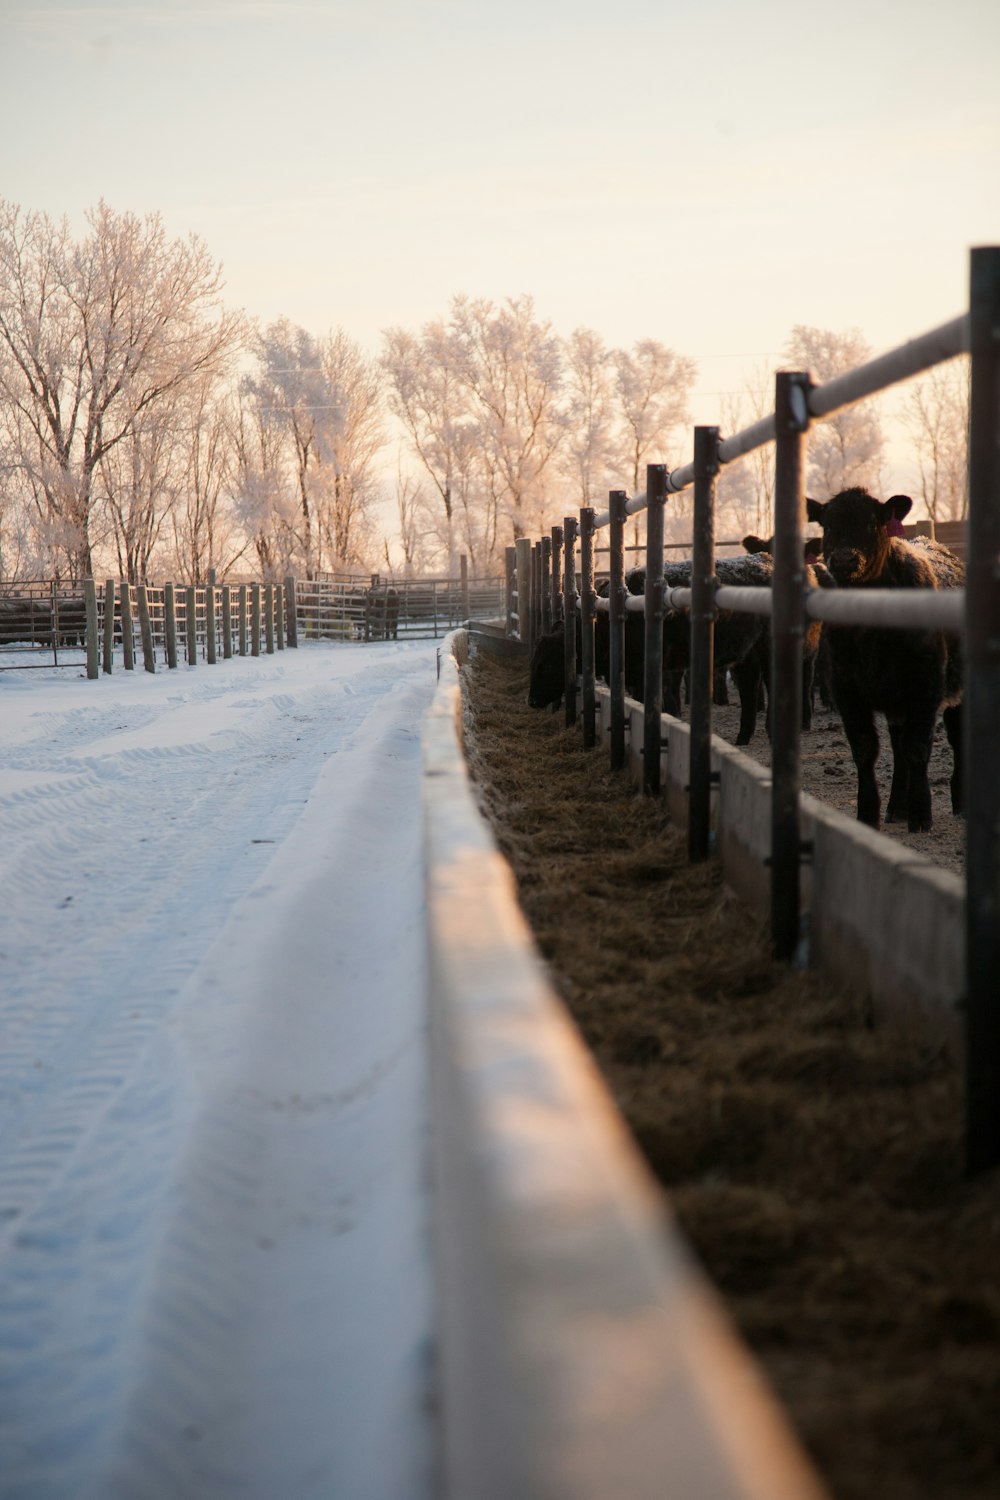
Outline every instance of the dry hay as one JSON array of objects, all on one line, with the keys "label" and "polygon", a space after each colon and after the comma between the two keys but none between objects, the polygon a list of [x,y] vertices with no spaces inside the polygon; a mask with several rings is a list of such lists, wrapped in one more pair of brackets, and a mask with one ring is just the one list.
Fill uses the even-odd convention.
[{"label": "dry hay", "polygon": [[664,1186],[686,1232],[838,1500],[995,1500],[1000,1491],[1000,1178],[962,1179],[962,1093],[956,1065],[929,1038],[873,1020],[865,997],[845,993],[815,973],[793,972],[770,961],[766,929],[722,884],[718,862],[688,867],[685,840],[668,824],[662,803],[638,796],[556,715],[527,709],[526,668],[479,654],[464,672],[466,752],[484,810],[517,877],[521,901],[559,990],[593,1052],[641,1150]]}]

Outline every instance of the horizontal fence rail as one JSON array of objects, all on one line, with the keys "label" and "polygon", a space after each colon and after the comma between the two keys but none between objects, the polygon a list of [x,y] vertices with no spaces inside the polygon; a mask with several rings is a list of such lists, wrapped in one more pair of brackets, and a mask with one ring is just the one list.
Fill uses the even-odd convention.
[{"label": "horizontal fence rail", "polygon": [[[801,866],[807,855],[800,833],[802,670],[805,621],[815,619],[827,626],[944,632],[962,638],[966,675],[963,716],[966,841],[966,1157],[970,1172],[1000,1163],[1000,781],[995,772],[1000,722],[1000,248],[972,251],[969,312],[820,386],[805,372],[780,372],[775,380],[775,411],[727,440],[714,428],[696,428],[693,462],[675,469],[649,464],[646,492],[632,497],[613,490],[606,512],[584,509],[537,543],[521,542],[508,555],[507,628],[532,651],[541,633],[564,620],[566,723],[576,720],[579,637],[585,680],[593,657],[593,633],[598,614],[608,616],[611,766],[622,768],[625,711],[621,687],[626,619],[635,613],[645,616],[643,789],[658,794],[662,742],[663,616],[673,611],[690,612],[690,724],[689,854],[704,859],[709,847],[711,702],[714,620],[718,609],[768,616],[771,642],[771,927],[774,956],[789,960],[799,951]],[[964,353],[972,355],[968,535],[957,549],[967,562],[964,589],[810,588],[803,562],[806,451],[810,424]],[[776,449],[773,573],[770,587],[720,586],[715,576],[714,490],[720,468],[772,441]],[[663,515],[668,498],[693,483],[695,488],[690,587],[669,587],[664,575]],[[593,598],[585,565],[579,589],[573,547],[578,523],[592,551],[594,533],[610,528],[608,597]],[[647,513],[644,595],[626,593],[623,524],[642,510]],[[593,744],[592,683],[581,683],[584,743]],[[954,527],[942,537],[946,545],[956,542]],[[934,532],[926,523],[909,531]]]},{"label": "horizontal fence rail", "polygon": [[[801,419],[829,417],[839,410],[900,382],[909,379],[970,350],[970,321],[968,315],[963,315],[820,386],[807,385]],[[774,441],[776,434],[775,416],[773,412],[733,435],[718,442],[718,463],[728,464]],[[695,482],[694,462],[667,472],[667,493],[680,492]],[[647,509],[647,493],[643,492],[627,501],[627,515],[634,515]],[[596,516],[595,525],[600,529],[610,524],[610,510]]]}]

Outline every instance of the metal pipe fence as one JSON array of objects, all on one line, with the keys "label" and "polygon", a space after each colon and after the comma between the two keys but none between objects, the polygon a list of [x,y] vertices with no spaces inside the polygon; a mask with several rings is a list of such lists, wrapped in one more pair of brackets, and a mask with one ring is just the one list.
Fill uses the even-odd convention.
[{"label": "metal pipe fence", "polygon": [[[714,429],[696,429],[694,462],[671,471],[661,464],[647,467],[647,491],[628,500],[620,490],[611,492],[609,509],[586,521],[592,534],[610,527],[611,584],[608,598],[595,602],[611,619],[610,700],[612,765],[621,768],[625,708],[618,677],[621,618],[631,612],[645,615],[645,697],[642,783],[646,793],[659,792],[662,621],[664,609],[692,611],[690,674],[692,707],[688,853],[702,859],[708,847],[713,619],[719,608],[771,617],[771,931],[774,956],[791,960],[800,942],[800,867],[807,854],[800,835],[800,753],[804,621],[894,629],[928,629],[962,636],[965,657],[966,971],[965,1015],[967,1116],[966,1157],[970,1172],[1000,1163],[1000,796],[996,759],[1000,742],[1000,247],[972,250],[969,312],[820,386],[805,372],[778,373],[774,412],[726,440]],[[805,512],[805,456],[811,423],[965,352],[971,353],[972,393],[969,439],[969,522],[965,589],[807,589],[802,559]],[[776,444],[774,568],[771,589],[720,587],[711,572],[715,554],[713,494],[717,469],[772,441]],[[693,483],[696,487],[691,587],[664,588],[663,501]],[[620,579],[625,519],[642,511],[648,512],[644,597],[626,596]],[[551,566],[552,620],[560,594],[567,626],[580,608],[571,544],[564,565],[555,540],[575,536],[576,518],[567,517],[562,528],[553,528]],[[574,721],[576,698],[575,628],[564,633],[567,723]],[[512,589],[515,599],[528,600],[533,583],[531,555],[519,546]],[[530,606],[519,615],[507,613],[510,629],[532,616]]]}]

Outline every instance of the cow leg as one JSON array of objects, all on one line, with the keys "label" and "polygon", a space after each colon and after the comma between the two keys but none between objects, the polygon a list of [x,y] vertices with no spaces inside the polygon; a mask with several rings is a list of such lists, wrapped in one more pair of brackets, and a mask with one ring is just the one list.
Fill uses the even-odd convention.
[{"label": "cow leg", "polygon": [[717,706],[728,706],[729,701],[726,670],[719,670],[714,673],[713,684],[713,703]]},{"label": "cow leg", "polygon": [[906,754],[903,728],[898,722],[889,722],[889,729],[893,758],[892,778],[885,818],[886,823],[902,822],[909,819],[910,793],[910,764]]},{"label": "cow leg", "polygon": [[908,777],[907,824],[909,832],[929,831],[932,826],[932,801],[928,775],[928,770],[936,713],[936,709],[931,715],[909,719],[902,728],[900,736],[902,753]]},{"label": "cow leg", "polygon": [[731,668],[732,674],[740,695],[740,723],[738,735],[735,743],[739,746],[747,745],[751,742],[756,726],[758,698],[761,685],[761,676],[759,664],[752,654]]},{"label": "cow leg", "polygon": [[962,709],[962,704],[943,708],[942,716],[948,740],[953,752],[953,768],[950,786],[953,814],[962,815],[964,811]]},{"label": "cow leg", "polygon": [[857,772],[857,819],[874,828],[880,827],[881,804],[875,770],[879,746],[874,714],[865,703],[855,698],[835,681],[834,694],[839,705],[843,725]]},{"label": "cow leg", "polygon": [[677,718],[681,718],[681,697],[682,681],[684,675],[682,671],[668,669],[663,672],[663,701],[664,711]]},{"label": "cow leg", "polygon": [[814,655],[803,659],[802,670],[802,715],[801,726],[804,732],[811,729],[813,710],[813,701],[815,682],[815,668],[816,660]]}]

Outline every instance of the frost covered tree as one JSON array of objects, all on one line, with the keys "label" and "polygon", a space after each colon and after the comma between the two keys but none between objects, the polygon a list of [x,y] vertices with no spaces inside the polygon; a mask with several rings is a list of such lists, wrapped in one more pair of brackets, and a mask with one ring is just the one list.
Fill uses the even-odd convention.
[{"label": "frost covered tree", "polygon": [[473,489],[474,473],[480,462],[477,422],[471,412],[467,385],[459,378],[458,367],[462,355],[452,332],[441,320],[427,323],[417,336],[397,326],[383,332],[382,366],[387,380],[389,408],[404,427],[412,452],[440,500],[442,544],[449,576],[457,571],[456,542],[456,505],[459,494],[468,497]]},{"label": "frost covered tree", "polygon": [[[880,483],[884,441],[877,403],[871,398],[844,409],[810,427],[807,480],[811,495],[824,500],[848,487],[863,485],[878,493]],[[786,351],[789,368],[810,371],[817,383],[822,384],[871,359],[871,349],[857,328],[843,333],[796,324],[789,338]]]},{"label": "frost covered tree", "polygon": [[614,399],[612,388],[612,357],[599,335],[593,330],[582,327],[576,329],[564,343],[564,391],[565,439],[561,453],[561,467],[575,490],[580,506],[595,505],[600,509],[611,486],[610,462],[613,449]]},{"label": "frost covered tree", "polygon": [[255,422],[244,411],[241,448],[244,503],[257,512],[253,528],[262,565],[271,571],[280,556],[284,566],[300,566],[310,579],[325,570],[368,564],[373,539],[370,515],[378,495],[374,463],[383,441],[381,392],[378,368],[341,329],[319,339],[285,319],[267,327],[258,342],[258,373],[245,381],[245,396],[257,406]]},{"label": "frost covered tree", "polygon": [[920,492],[929,516],[936,521],[966,519],[968,506],[968,440],[970,385],[970,361],[965,356],[933,369],[909,386],[902,411],[902,421],[911,438],[920,484]]},{"label": "frost covered tree", "polygon": [[238,522],[249,539],[263,577],[271,581],[282,578],[302,563],[296,526],[298,515],[294,485],[289,483],[285,434],[262,405],[254,382],[248,378],[240,386],[236,396],[232,427],[234,469],[232,487],[234,511]]},{"label": "frost covered tree", "polygon": [[275,441],[268,451],[282,455],[283,461],[273,466],[272,474],[281,469],[288,475],[295,494],[295,507],[281,506],[281,523],[294,531],[306,578],[314,578],[319,565],[320,527],[317,511],[320,501],[314,492],[323,451],[322,430],[332,420],[331,403],[325,384],[317,340],[302,328],[284,318],[268,326],[259,337],[256,350],[260,372],[247,380],[247,390],[257,401],[261,429],[269,429]]},{"label": "frost covered tree", "polygon": [[17,461],[22,491],[33,507],[39,534],[54,560],[62,556],[78,577],[92,572],[92,519],[101,466],[153,411],[200,374],[227,369],[244,339],[243,317],[221,308],[221,272],[197,236],[169,241],[159,215],[118,214],[102,201],[87,215],[88,233],[75,242],[66,223],[0,200],[0,396],[8,432],[18,433]]},{"label": "frost covered tree", "polygon": [[195,584],[205,582],[213,570],[221,580],[234,570],[250,549],[250,539],[239,521],[233,502],[238,467],[237,442],[238,407],[232,392],[215,390],[213,382],[205,381],[188,390],[175,413],[179,455],[183,460],[180,489],[169,514],[172,543],[172,571],[179,580]]},{"label": "frost covered tree", "polygon": [[176,410],[174,401],[165,401],[151,407],[135,420],[128,435],[102,455],[95,478],[93,518],[106,518],[110,540],[116,556],[119,577],[138,583],[148,577],[150,562],[170,512],[180,493],[183,462],[176,440]]},{"label": "frost covered tree", "polygon": [[320,466],[325,498],[319,515],[326,556],[333,566],[367,565],[371,560],[374,537],[372,514],[379,495],[375,465],[384,441],[382,386],[378,364],[369,358],[340,328],[330,333],[320,344],[321,367],[330,404],[328,418],[321,427]]},{"label": "frost covered tree", "polygon": [[458,296],[452,301],[450,327],[458,357],[458,376],[465,386],[481,446],[486,492],[499,517],[509,520],[511,539],[541,531],[550,497],[548,486],[565,429],[565,419],[559,404],[562,375],[561,346],[549,323],[536,320],[533,298],[523,295],[500,304]]},{"label": "frost covered tree", "polygon": [[624,482],[633,495],[645,490],[645,468],[648,462],[669,462],[674,468],[679,457],[677,446],[680,431],[690,424],[688,403],[697,368],[693,359],[677,354],[657,340],[645,339],[636,343],[631,350],[617,349],[611,355],[617,436],[615,450]]},{"label": "frost covered tree", "polygon": [[[721,470],[718,487],[719,526],[740,537],[748,532],[765,537],[772,535],[775,468],[774,444],[769,441]],[[774,409],[775,382],[773,372],[766,366],[758,365],[751,370],[740,392],[723,398],[721,409],[722,437],[731,436],[769,415]]]}]

